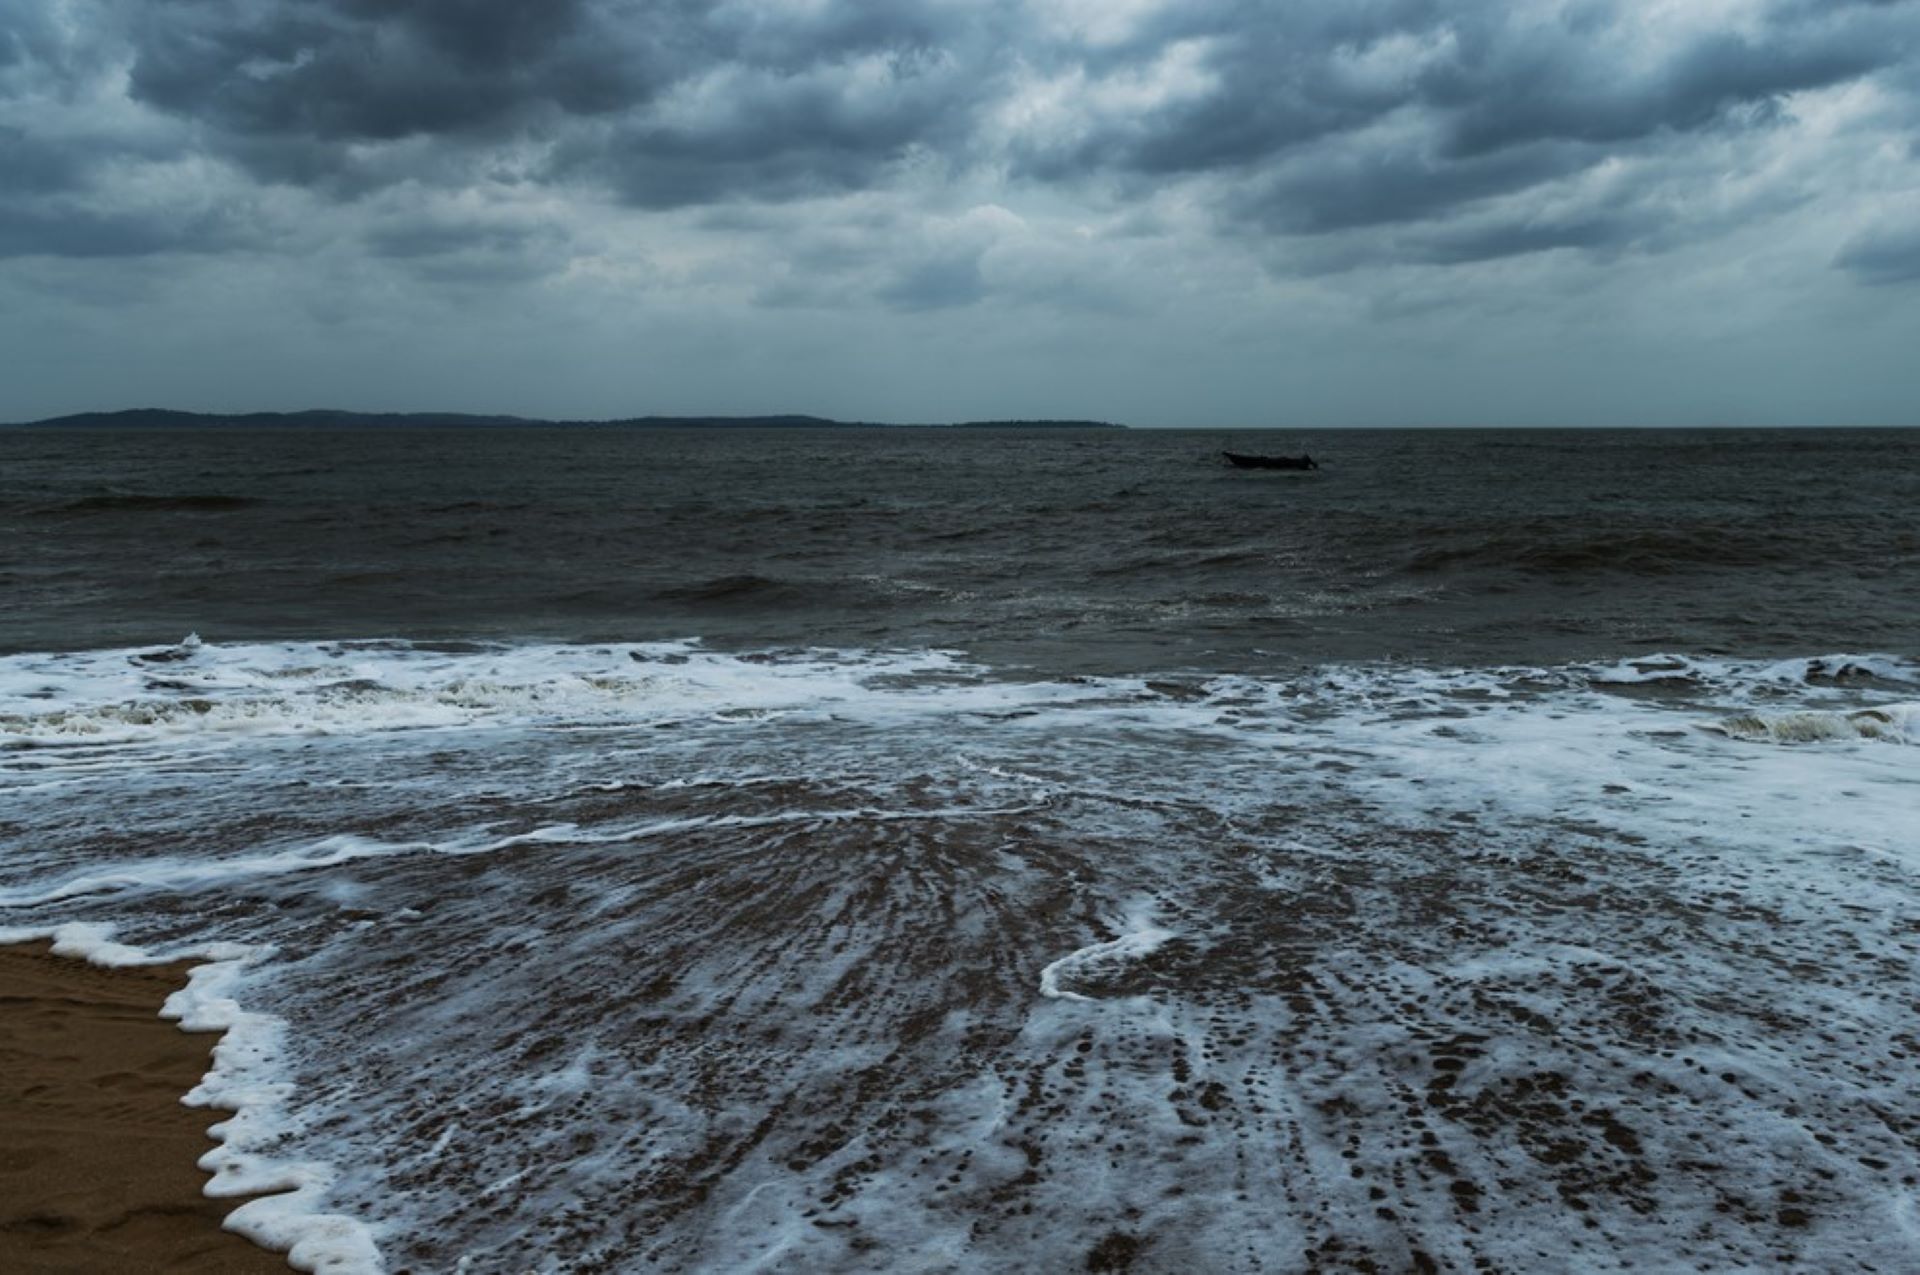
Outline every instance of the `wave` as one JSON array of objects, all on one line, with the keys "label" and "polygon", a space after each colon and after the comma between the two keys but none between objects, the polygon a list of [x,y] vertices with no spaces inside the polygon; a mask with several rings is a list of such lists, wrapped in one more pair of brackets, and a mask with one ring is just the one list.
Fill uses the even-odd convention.
[{"label": "wave", "polygon": [[531,502],[523,501],[503,501],[464,500],[423,507],[422,512],[428,514],[459,513],[510,513],[523,511],[532,507]]},{"label": "wave", "polygon": [[656,590],[652,596],[657,601],[698,604],[760,604],[777,600],[791,600],[811,596],[813,591],[789,581],[748,573],[741,573],[717,577],[695,583]]},{"label": "wave", "polygon": [[107,494],[84,497],[39,510],[44,515],[60,515],[120,512],[228,512],[255,507],[266,502],[258,498],[214,493],[158,494],[157,495]]},{"label": "wave", "polygon": [[1170,574],[1184,577],[1196,573],[1216,574],[1232,568],[1272,565],[1284,557],[1270,548],[1253,548],[1179,549],[1147,553],[1119,559],[1090,568],[1089,574],[1098,577],[1149,577]]},{"label": "wave", "polygon": [[792,611],[829,611],[834,613],[861,614],[890,609],[913,597],[952,596],[946,588],[915,580],[874,573],[857,573],[830,580],[798,580],[751,573],[735,573],[659,589],[649,595],[652,601],[675,608],[719,615],[780,613]]},{"label": "wave", "polygon": [[1667,654],[1656,654],[1592,668],[1587,675],[1591,685],[1611,689],[1670,689],[1703,694],[1750,694],[1757,691],[1777,693],[1794,689],[1845,690],[1895,689],[1920,685],[1920,662],[1889,654],[1832,654],[1767,661],[1748,661]]},{"label": "wave", "polygon": [[[1698,526],[1687,530],[1601,531],[1583,527],[1571,529],[1555,527],[1509,529],[1462,543],[1424,548],[1406,557],[1402,569],[1420,574],[1467,568],[1504,568],[1527,574],[1553,576],[1607,573],[1657,577],[1702,568],[1753,567],[1799,563],[1805,548],[1773,531],[1760,529],[1745,533]],[[1437,529],[1436,535],[1459,534],[1456,527]]]},{"label": "wave", "polygon": [[[211,645],[191,636],[171,647],[0,656],[0,746],[39,747],[180,735],[354,734],[485,725],[551,727],[656,723],[716,716],[795,713],[1024,712],[1036,706],[1157,700],[1151,678],[1011,679],[949,651],[792,650],[737,654],[709,650],[696,640],[602,644],[415,643],[397,639]],[[1416,669],[1387,665],[1328,666],[1274,679],[1235,675],[1181,678],[1194,705],[1231,705],[1248,695],[1275,705],[1317,704],[1315,712],[1359,712],[1383,698],[1439,703],[1460,695],[1512,697],[1581,690],[1664,699],[1734,718],[1753,713],[1893,711],[1892,696],[1920,685],[1920,663],[1888,654],[1832,654],[1766,662],[1661,654],[1611,664],[1487,669]],[[1884,697],[1891,702],[1824,702]]]},{"label": "wave", "polygon": [[539,727],[655,723],[712,716],[886,708],[890,689],[962,680],[966,704],[984,711],[1050,692],[990,682],[950,652],[927,650],[906,653],[803,651],[732,655],[709,651],[696,642],[583,645],[413,644],[395,640],[217,645],[192,637],[173,647],[0,657],[0,745],[27,747],[120,741],[178,735],[359,734],[486,725]]},{"label": "wave", "polygon": [[1920,743],[1920,703],[1906,703],[1843,712],[1829,711],[1802,711],[1779,713],[1750,713],[1701,724],[1702,728],[1737,739],[1787,743],[1869,739]]}]

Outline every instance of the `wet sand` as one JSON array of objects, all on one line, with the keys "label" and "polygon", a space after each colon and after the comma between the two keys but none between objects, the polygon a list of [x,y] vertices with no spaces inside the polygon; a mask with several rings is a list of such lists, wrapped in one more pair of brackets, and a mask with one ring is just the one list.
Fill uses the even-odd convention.
[{"label": "wet sand", "polygon": [[212,1145],[206,1129],[227,1113],[180,1104],[206,1071],[218,1033],[188,1033],[156,1015],[168,994],[184,984],[190,963],[132,969],[103,969],[50,953],[46,945],[0,947],[0,1270],[12,1272],[188,1272],[215,1275],[287,1272],[285,1259],[221,1229],[221,1221],[241,1200],[208,1200],[196,1162]]}]

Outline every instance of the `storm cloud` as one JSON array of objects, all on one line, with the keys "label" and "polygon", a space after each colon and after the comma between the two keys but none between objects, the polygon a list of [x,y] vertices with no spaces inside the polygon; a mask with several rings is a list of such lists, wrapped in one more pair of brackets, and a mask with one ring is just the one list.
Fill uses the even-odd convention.
[{"label": "storm cloud", "polygon": [[1872,283],[1893,284],[1920,282],[1920,201],[1916,201],[1904,210],[1907,214],[1901,221],[1872,228],[1844,245],[1837,263]]},{"label": "storm cloud", "polygon": [[1605,287],[1597,272],[1668,259],[1664,277],[1729,278],[1741,260],[1830,292],[1867,287],[1888,306],[1918,278],[1909,215],[1920,178],[1920,4],[1912,0],[1440,3],[1435,0],[1105,0],[906,0],[881,6],[844,0],[0,0],[0,259],[23,263],[42,302],[87,261],[147,257],[197,279],[269,275],[327,315],[361,314],[372,291],[427,306],[436,287],[476,293],[568,288],[581,324],[620,292],[712,322],[806,312],[947,322],[955,313],[1148,315],[1180,311],[1212,287],[1221,323],[1248,334],[1283,296],[1297,322],[1417,313],[1433,288],[1506,313],[1515,262],[1557,262],[1558,280],[1525,276],[1548,291]]}]

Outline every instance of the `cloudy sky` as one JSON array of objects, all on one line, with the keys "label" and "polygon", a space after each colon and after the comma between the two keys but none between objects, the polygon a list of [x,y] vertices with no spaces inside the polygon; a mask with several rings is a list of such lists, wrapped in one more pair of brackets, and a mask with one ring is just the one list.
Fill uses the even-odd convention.
[{"label": "cloudy sky", "polygon": [[441,409],[561,416],[790,411],[905,421],[1002,416],[1095,416],[1146,425],[1920,423],[1920,0],[204,0],[0,0],[0,420],[112,407]]}]

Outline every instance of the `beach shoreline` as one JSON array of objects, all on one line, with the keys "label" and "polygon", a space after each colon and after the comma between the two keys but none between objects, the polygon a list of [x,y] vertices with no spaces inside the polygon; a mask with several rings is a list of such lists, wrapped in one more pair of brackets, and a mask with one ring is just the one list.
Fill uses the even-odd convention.
[{"label": "beach shoreline", "polygon": [[228,1113],[184,1106],[179,1099],[201,1081],[220,1032],[188,1032],[158,1016],[166,997],[185,984],[194,961],[109,970],[53,952],[42,942],[0,946],[0,1128],[0,1268],[21,1272],[170,1271],[210,1275],[249,1275],[288,1271],[286,1259],[221,1228],[224,1217],[245,1200],[207,1198],[198,1159],[215,1145],[206,1130]]}]

